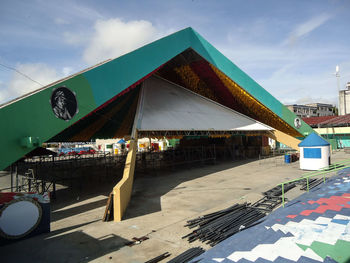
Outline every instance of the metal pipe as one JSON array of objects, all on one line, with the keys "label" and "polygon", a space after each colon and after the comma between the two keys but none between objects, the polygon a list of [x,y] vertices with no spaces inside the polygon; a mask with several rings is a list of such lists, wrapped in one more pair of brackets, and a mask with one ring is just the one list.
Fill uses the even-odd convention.
[{"label": "metal pipe", "polygon": [[169,252],[165,252],[167,253],[164,253],[152,259],[145,262],[146,263],[156,263],[170,256],[171,254]]}]

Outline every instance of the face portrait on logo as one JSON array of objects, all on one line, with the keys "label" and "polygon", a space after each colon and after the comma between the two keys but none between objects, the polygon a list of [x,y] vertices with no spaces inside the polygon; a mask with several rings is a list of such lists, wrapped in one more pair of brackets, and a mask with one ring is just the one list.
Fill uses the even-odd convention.
[{"label": "face portrait on logo", "polygon": [[298,130],[301,126],[301,120],[299,118],[295,118],[294,121],[294,125]]},{"label": "face portrait on logo", "polygon": [[63,120],[68,121],[72,119],[78,112],[78,104],[76,98],[75,93],[63,86],[57,88],[53,90],[50,101],[53,112],[56,117]]}]

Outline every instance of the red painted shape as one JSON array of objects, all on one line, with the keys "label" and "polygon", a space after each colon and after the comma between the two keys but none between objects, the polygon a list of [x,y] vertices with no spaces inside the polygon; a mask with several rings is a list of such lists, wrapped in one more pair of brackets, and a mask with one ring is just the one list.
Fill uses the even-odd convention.
[{"label": "red painted shape", "polygon": [[0,205],[3,204],[7,203],[13,200],[14,196],[15,196],[19,193],[11,192],[7,192],[9,193],[0,193]]},{"label": "red painted shape", "polygon": [[203,60],[199,61],[193,62],[189,65],[195,73],[211,88],[213,89],[218,96],[222,104],[230,108],[235,109],[235,100],[232,94],[231,93],[222,82],[211,68],[208,62],[207,62]]},{"label": "red painted shape", "polygon": [[25,194],[35,194],[35,192],[26,192],[24,195],[24,193],[12,192],[0,192],[0,205],[2,205],[6,203],[11,202],[14,198],[16,196],[21,197],[25,196]]},{"label": "red painted shape", "polygon": [[298,216],[299,215],[289,215],[285,217],[290,218],[292,219]]},{"label": "red painted shape", "polygon": [[315,209],[311,210],[305,210],[300,213],[300,215],[308,216],[313,212],[321,214],[326,212],[328,210],[339,211],[344,208],[350,208],[350,204],[348,203],[350,200],[350,193],[346,193],[341,196],[332,196],[329,198],[320,198],[319,200],[315,201],[308,201],[308,203],[313,204],[317,203],[317,204],[321,205]]}]

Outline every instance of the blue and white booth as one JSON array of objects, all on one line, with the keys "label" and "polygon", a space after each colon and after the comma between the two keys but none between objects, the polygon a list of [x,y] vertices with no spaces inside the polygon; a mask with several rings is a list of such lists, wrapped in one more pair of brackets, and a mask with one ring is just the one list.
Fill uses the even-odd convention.
[{"label": "blue and white booth", "polygon": [[330,143],[315,133],[311,133],[298,145],[300,149],[300,169],[307,170],[318,170],[322,168],[326,167],[330,165]]}]

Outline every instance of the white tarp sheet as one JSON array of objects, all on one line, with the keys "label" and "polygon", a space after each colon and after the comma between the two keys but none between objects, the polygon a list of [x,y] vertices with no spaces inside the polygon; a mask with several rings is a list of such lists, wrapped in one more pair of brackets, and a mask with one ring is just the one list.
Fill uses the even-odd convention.
[{"label": "white tarp sheet", "polygon": [[158,77],[151,77],[144,82],[141,93],[137,125],[139,131],[234,131],[262,131],[273,130],[272,128],[237,112],[188,90],[175,84]]}]

